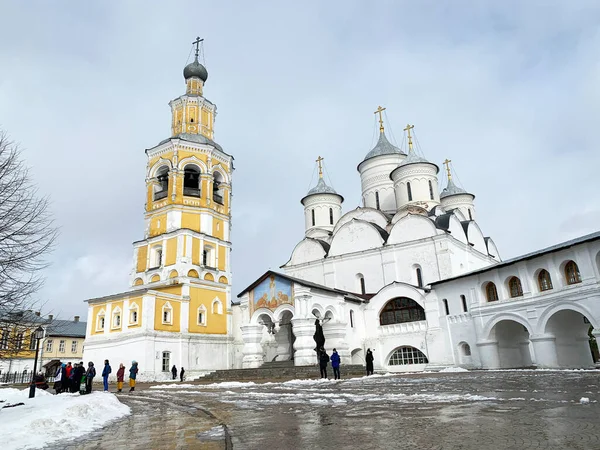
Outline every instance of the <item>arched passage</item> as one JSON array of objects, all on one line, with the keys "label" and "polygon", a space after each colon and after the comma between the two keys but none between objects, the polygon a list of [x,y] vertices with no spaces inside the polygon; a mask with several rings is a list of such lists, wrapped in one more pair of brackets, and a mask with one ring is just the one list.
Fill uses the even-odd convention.
[{"label": "arched passage", "polygon": [[279,323],[275,330],[275,340],[277,344],[276,355],[275,360],[280,361],[286,361],[293,360],[294,350],[293,345],[295,338],[291,321],[293,317],[293,312],[287,309],[282,311],[279,317]]},{"label": "arched passage", "polygon": [[580,312],[569,309],[562,309],[552,314],[547,320],[544,331],[549,340],[553,340],[556,354],[556,362],[559,368],[588,368],[594,366],[594,361],[598,359],[598,351],[595,340],[592,336],[593,327],[587,317]]},{"label": "arched passage", "polygon": [[497,322],[492,328],[490,334],[490,340],[497,342],[497,360],[499,368],[522,368],[532,366],[532,358],[530,348],[530,334],[527,328],[522,324],[514,320],[506,319]]}]

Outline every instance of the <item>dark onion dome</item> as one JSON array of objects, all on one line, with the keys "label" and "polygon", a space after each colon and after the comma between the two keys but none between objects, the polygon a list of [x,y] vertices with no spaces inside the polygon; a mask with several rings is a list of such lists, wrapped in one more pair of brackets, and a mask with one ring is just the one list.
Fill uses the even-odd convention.
[{"label": "dark onion dome", "polygon": [[440,199],[451,196],[456,195],[466,194],[469,195],[474,195],[469,193],[463,189],[455,185],[451,178],[449,179],[447,187],[443,189],[443,190],[440,195]]},{"label": "dark onion dome", "polygon": [[309,196],[319,194],[331,194],[339,196],[343,203],[343,197],[339,194],[331,187],[326,184],[323,178],[319,178],[319,180],[316,186],[309,190],[307,194],[301,201],[302,202]]},{"label": "dark onion dome", "polygon": [[381,132],[377,143],[373,149],[365,156],[364,160],[383,155],[395,154],[406,155],[399,148],[391,144],[386,137],[384,132]]},{"label": "dark onion dome", "polygon": [[183,71],[184,78],[187,80],[190,78],[195,77],[200,79],[205,83],[208,77],[208,73],[205,67],[199,63],[197,56],[194,61],[186,66]]}]

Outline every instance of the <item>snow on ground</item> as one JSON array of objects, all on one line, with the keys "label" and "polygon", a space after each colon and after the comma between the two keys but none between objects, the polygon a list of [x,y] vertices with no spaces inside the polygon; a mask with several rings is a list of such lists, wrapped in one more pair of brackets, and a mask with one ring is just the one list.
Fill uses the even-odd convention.
[{"label": "snow on ground", "polygon": [[583,404],[588,404],[590,403],[590,399],[586,397],[582,397],[580,400],[580,403]]},{"label": "snow on ground", "polygon": [[36,390],[36,396],[32,399],[28,398],[29,388],[22,390],[11,388],[0,388],[0,407],[9,404],[24,403],[24,405],[11,408],[0,409],[0,434],[3,443],[2,450],[10,450],[40,448],[47,444],[64,439],[79,437],[104,426],[108,422],[130,414],[130,408],[120,402],[114,394],[98,392],[83,396],[69,393],[54,395],[42,390]]},{"label": "snow on ground", "polygon": [[470,371],[461,367],[448,367],[439,371],[439,372],[444,373],[453,373],[464,372],[468,372]]}]

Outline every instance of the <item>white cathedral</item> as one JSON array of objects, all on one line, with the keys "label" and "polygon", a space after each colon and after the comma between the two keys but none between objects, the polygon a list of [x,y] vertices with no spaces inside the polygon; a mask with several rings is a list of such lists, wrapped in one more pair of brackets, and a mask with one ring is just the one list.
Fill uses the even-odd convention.
[{"label": "white cathedral", "polygon": [[414,152],[410,126],[406,126],[406,153],[387,140],[379,107],[380,139],[358,165],[362,189],[362,206],[342,214],[343,197],[324,182],[320,169],[318,182],[301,201],[304,208],[305,236],[294,248],[281,273],[268,271],[232,300],[230,250],[235,247],[230,236],[233,159],[213,138],[217,106],[203,96],[208,73],[198,59],[198,38],[195,60],[183,69],[187,92],[170,102],[172,113],[171,136],[147,150],[145,229],[143,239],[135,242],[131,285],[127,291],[89,300],[84,360],[97,362],[138,360],[142,379],[167,378],[172,365],[185,368],[189,376],[230,368],[255,368],[276,360],[299,366],[317,364],[315,332],[322,329],[327,352],[337,349],[344,364],[364,364],[366,349],[374,350],[376,371],[418,371],[458,365],[467,368],[564,367],[592,367],[598,356],[595,339],[600,333],[600,232],[503,262],[492,239],[484,235],[476,221],[475,196],[454,184],[447,159],[448,185],[439,193],[438,166]]}]

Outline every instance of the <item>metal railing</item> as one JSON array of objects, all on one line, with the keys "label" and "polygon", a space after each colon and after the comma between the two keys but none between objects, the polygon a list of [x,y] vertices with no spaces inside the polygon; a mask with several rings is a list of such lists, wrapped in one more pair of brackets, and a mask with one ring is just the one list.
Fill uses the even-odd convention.
[{"label": "metal railing", "polygon": [[154,193],[154,201],[159,200],[167,197],[168,193],[168,190],[162,190],[164,191],[159,191]]},{"label": "metal railing", "polygon": [[[0,373],[0,383],[13,384],[30,384],[32,377],[32,372],[27,371],[25,372],[14,372],[10,373],[8,372],[4,373]],[[54,382],[54,376],[48,376],[44,378],[48,384]]]},{"label": "metal railing", "polygon": [[223,196],[216,193],[213,193],[213,201],[222,205],[224,204],[223,200]]},{"label": "metal railing", "polygon": [[199,188],[184,187],[184,188],[183,192],[185,196],[201,197],[201,192]]}]

